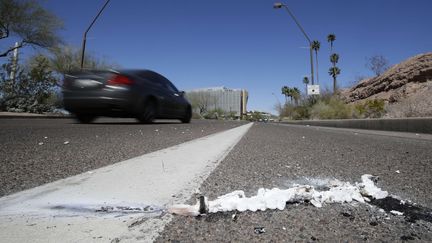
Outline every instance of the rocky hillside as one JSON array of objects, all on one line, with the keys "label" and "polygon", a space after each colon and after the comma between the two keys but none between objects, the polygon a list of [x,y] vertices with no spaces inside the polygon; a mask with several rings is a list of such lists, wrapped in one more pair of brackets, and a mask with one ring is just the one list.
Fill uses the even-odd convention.
[{"label": "rocky hillside", "polygon": [[385,117],[417,117],[432,116],[432,52],[428,53],[420,54],[392,67],[380,76],[366,79],[362,81],[352,88],[343,90],[340,94],[342,99],[349,103],[355,103],[370,99],[381,99],[386,101],[386,113]]},{"label": "rocky hillside", "polygon": [[413,100],[416,95],[422,95],[426,92],[428,97],[432,97],[432,52],[428,53],[420,54],[392,67],[380,76],[363,80],[355,86],[349,89],[342,91],[340,96],[349,103],[367,99],[382,99],[386,101],[390,104],[401,102],[408,99]]}]

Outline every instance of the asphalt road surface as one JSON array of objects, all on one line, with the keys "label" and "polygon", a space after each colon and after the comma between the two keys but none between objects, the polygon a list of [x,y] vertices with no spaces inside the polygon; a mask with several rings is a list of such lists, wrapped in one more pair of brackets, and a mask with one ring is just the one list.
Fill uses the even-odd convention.
[{"label": "asphalt road surface", "polygon": [[[303,183],[313,179],[337,179],[354,183],[359,181],[362,174],[372,174],[381,177],[378,186],[398,198],[411,201],[426,208],[432,208],[431,196],[432,168],[432,136],[384,132],[376,132],[274,124],[255,123],[241,140],[200,186],[199,191],[211,200],[235,190],[244,190],[248,196],[254,196],[259,188],[278,188],[285,189],[296,183]],[[115,119],[99,120],[98,124],[80,125],[66,119],[45,120],[39,119],[0,119],[1,160],[0,169],[0,193],[5,195],[110,164],[244,124],[238,122],[194,121],[190,124],[180,124],[174,123],[146,125],[135,124],[133,120],[121,120]],[[319,208],[306,204],[289,204],[284,210],[272,210],[253,212],[234,212],[210,214],[199,217],[175,216],[155,241],[162,242],[296,242],[311,242],[378,241],[389,242],[410,240],[417,241],[432,241],[432,224],[429,220],[412,219],[383,212],[377,207],[366,204],[332,204]],[[188,203],[195,203],[195,198],[190,198]],[[114,242],[123,240],[116,238]]]},{"label": "asphalt road surface", "polygon": [[[411,135],[407,137],[387,133],[373,132],[369,134],[357,131],[298,126],[277,125],[256,123],[251,129],[201,186],[200,191],[212,200],[221,195],[237,190],[244,190],[247,196],[256,195],[258,188],[287,188],[294,182],[302,182],[306,178],[336,178],[343,181],[358,182],[363,174],[378,175],[381,179],[377,185],[392,194],[431,207],[432,157],[432,140],[426,135],[427,139],[420,139]],[[334,242],[382,241],[391,242],[406,240],[432,241],[432,223],[419,220],[410,223],[403,217],[381,213],[378,208],[367,205],[331,204],[321,208],[316,208],[310,205],[288,205],[284,211],[273,210],[237,213],[234,221],[233,212],[213,214],[198,218],[178,216],[168,225],[157,241],[162,242],[168,241],[181,242],[224,242],[228,241],[257,242],[311,242],[315,241]],[[265,233],[255,233],[255,227],[264,227]],[[191,199],[189,203],[194,203],[196,199]]]},{"label": "asphalt road surface", "polygon": [[194,121],[190,124],[183,124],[176,121],[163,121],[152,124],[138,124],[135,119],[117,119],[101,118],[92,124],[78,124],[74,119],[0,119],[0,196],[20,191],[101,167],[198,138],[244,124],[243,122],[222,122]]}]

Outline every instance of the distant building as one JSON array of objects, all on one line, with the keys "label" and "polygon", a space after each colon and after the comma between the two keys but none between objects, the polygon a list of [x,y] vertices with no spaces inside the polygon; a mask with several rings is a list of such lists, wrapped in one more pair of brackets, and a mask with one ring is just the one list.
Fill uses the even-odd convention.
[{"label": "distant building", "polygon": [[231,89],[223,86],[221,87],[214,87],[198,89],[191,90],[187,92],[187,96],[193,94],[198,94],[205,99],[208,104],[208,110],[219,109],[223,110],[227,113],[231,113],[240,118],[246,115],[247,111],[248,92],[243,89]]}]

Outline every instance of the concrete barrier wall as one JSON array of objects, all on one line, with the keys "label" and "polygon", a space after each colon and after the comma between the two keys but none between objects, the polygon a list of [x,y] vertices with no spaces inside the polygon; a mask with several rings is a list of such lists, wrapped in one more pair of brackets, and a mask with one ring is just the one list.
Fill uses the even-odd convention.
[{"label": "concrete barrier wall", "polygon": [[395,131],[402,132],[423,133],[427,133],[432,134],[432,118],[404,118],[402,119],[361,119],[327,120],[313,120],[291,121],[282,121],[282,123],[301,125],[322,126],[332,127],[347,128],[363,129],[376,130]]}]

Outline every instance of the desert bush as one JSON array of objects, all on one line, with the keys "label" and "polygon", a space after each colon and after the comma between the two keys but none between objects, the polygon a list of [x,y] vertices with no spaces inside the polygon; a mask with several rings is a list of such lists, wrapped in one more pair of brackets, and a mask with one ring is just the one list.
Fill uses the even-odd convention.
[{"label": "desert bush", "polygon": [[219,119],[225,116],[225,111],[219,108],[214,109],[210,110],[204,114],[204,118],[207,119]]},{"label": "desert bush", "polygon": [[310,114],[312,119],[345,119],[352,118],[352,109],[350,105],[346,104],[342,101],[339,99],[335,97],[334,97],[327,101],[323,101],[321,100],[316,103],[311,109],[311,113]]},{"label": "desert bush", "polygon": [[385,104],[384,100],[380,99],[376,99],[372,100],[367,100],[365,104],[366,108],[366,117],[369,118],[378,118],[382,117],[385,113]]},{"label": "desert bush", "polygon": [[376,99],[372,100],[368,100],[364,102],[360,102],[355,104],[353,107],[353,118],[378,118],[382,117],[385,113],[386,112],[385,107],[385,101],[381,99]]},{"label": "desert bush", "polygon": [[292,114],[292,119],[297,120],[309,119],[310,117],[310,107],[306,105],[299,105],[301,106],[294,107]]}]

